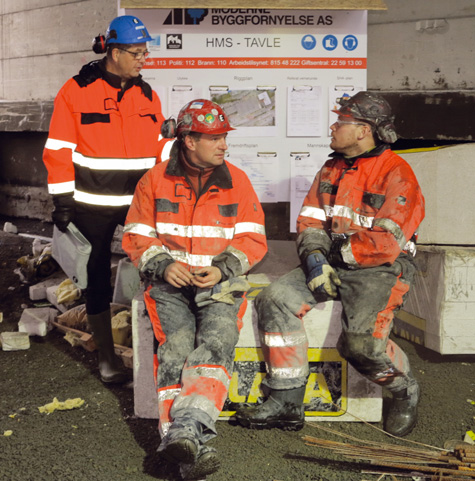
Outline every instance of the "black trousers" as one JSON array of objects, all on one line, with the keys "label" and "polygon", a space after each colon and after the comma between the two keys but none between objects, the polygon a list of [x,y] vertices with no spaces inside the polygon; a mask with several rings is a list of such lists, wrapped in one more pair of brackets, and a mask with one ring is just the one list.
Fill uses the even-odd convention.
[{"label": "black trousers", "polygon": [[98,314],[109,309],[113,291],[111,283],[111,243],[117,226],[124,224],[128,206],[114,207],[90,206],[86,204],[76,203],[76,213],[74,223],[91,244],[91,255],[87,266],[88,280],[86,291],[86,312],[90,315]]}]

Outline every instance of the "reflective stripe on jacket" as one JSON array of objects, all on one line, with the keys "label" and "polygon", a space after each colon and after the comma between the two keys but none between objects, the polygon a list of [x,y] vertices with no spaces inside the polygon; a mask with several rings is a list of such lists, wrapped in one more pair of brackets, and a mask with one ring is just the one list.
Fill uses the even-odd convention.
[{"label": "reflective stripe on jacket", "polygon": [[129,81],[124,90],[121,89],[120,78],[107,72],[103,60],[86,64],[79,74],[66,82],[56,97],[47,141],[44,150],[43,159],[48,171],[48,189],[50,194],[62,194],[74,192],[75,200],[89,204],[111,206],[130,205],[136,184],[145,172],[159,162],[161,151],[168,140],[159,138],[161,125],[164,119],[159,98],[149,85],[139,77]]},{"label": "reflective stripe on jacket", "polygon": [[403,250],[410,251],[413,237],[424,216],[424,199],[415,175],[407,162],[388,148],[382,147],[376,150],[380,155],[367,154],[355,160],[351,166],[342,158],[329,159],[318,173],[305,199],[297,221],[299,255],[303,260],[313,250],[319,249],[328,256],[334,239],[340,237],[340,254],[346,265],[353,268],[378,266],[387,263],[392,264]]},{"label": "reflective stripe on jacket", "polygon": [[147,266],[172,259],[190,267],[202,267],[214,265],[224,262],[226,270],[232,277],[244,274],[265,256],[267,249],[263,211],[247,175],[241,170],[227,162],[214,170],[199,198],[186,180],[182,166],[175,157],[167,162],[155,166],[139,181],[126,221],[123,238],[123,248],[141,272],[147,271]]}]

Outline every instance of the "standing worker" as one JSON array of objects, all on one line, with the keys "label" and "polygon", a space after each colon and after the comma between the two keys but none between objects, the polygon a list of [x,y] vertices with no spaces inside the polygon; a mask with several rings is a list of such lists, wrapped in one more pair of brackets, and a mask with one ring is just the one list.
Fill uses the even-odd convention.
[{"label": "standing worker", "polygon": [[69,223],[73,222],[91,244],[92,250],[87,268],[86,308],[88,320],[98,352],[98,363],[101,379],[105,383],[122,383],[127,379],[114,352],[110,315],[111,287],[111,243],[116,227],[123,224],[137,183],[145,172],[159,162],[162,149],[167,140],[159,138],[163,117],[159,98],[149,85],[143,81],[140,72],[148,55],[147,42],[152,40],[146,28],[138,18],[131,16],[120,16],[111,22],[106,35],[94,38],[93,50],[97,53],[107,53],[103,59],[85,64],[78,74],[66,82],[57,95],[43,157],[48,173],[48,191],[53,197],[54,208],[52,219],[59,230],[65,232]]},{"label": "standing worker", "polygon": [[176,121],[166,121],[166,129],[177,136],[168,161],[154,167],[139,181],[126,221],[122,246],[146,282],[145,303],[158,345],[154,365],[158,398],[159,428],[162,439],[158,451],[164,458],[179,464],[183,479],[200,479],[220,468],[216,451],[203,443],[216,436],[215,423],[225,403],[232,372],[235,349],[247,304],[244,295],[249,286],[244,275],[263,258],[267,250],[263,211],[252,186],[245,173],[225,160],[227,133],[233,129],[221,107],[209,100],[199,99],[187,103],[181,110]]},{"label": "standing worker", "polygon": [[301,265],[262,291],[255,300],[259,319],[259,332],[268,371],[264,384],[270,389],[270,397],[260,406],[243,406],[236,416],[242,425],[253,428],[280,428],[298,431],[305,424],[303,403],[309,369],[307,353],[308,342],[302,320],[306,313],[320,302],[331,299],[340,299],[343,307],[342,330],[337,346],[340,353],[363,376],[390,391],[392,398],[385,424],[386,431],[397,436],[407,435],[415,426],[420,392],[418,383],[411,373],[407,355],[389,338],[395,311],[401,307],[414,275],[415,233],[424,216],[424,199],[413,171],[403,159],[390,150],[389,144],[397,140],[390,107],[382,97],[366,92],[360,92],[350,98],[339,100],[338,120],[331,126],[331,157],[317,174],[304,202],[297,221],[297,247]]}]

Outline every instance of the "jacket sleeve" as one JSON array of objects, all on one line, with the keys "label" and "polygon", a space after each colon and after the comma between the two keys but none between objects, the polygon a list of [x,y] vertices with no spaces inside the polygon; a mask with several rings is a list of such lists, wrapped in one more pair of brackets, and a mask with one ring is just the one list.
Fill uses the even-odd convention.
[{"label": "jacket sleeve", "polygon": [[316,176],[305,198],[297,220],[297,247],[299,258],[303,264],[311,251],[320,250],[324,255],[328,255],[331,247],[331,240],[326,229],[327,221],[327,217],[322,198],[319,194],[319,188],[321,180],[322,171],[319,171]]},{"label": "jacket sleeve", "polygon": [[390,171],[384,202],[374,219],[372,228],[352,234],[342,246],[341,251],[343,260],[349,267],[374,267],[388,263],[392,264],[403,250],[411,250],[409,246],[415,233],[425,214],[424,199],[419,185],[416,178],[409,165],[405,163]]},{"label": "jacket sleeve", "polygon": [[153,186],[157,179],[154,179],[155,170],[153,167],[141,178],[136,187],[133,199],[126,218],[122,243],[122,247],[133,263],[138,269],[143,276],[151,280],[161,279],[165,268],[174,261],[157,235],[155,227],[155,210],[154,191]]},{"label": "jacket sleeve", "polygon": [[75,179],[74,168],[72,160],[72,153],[75,149],[77,145],[77,136],[72,108],[67,99],[67,92],[71,86],[71,79],[60,91],[56,97],[54,104],[54,109],[51,120],[48,137],[43,154],[43,160],[48,172],[48,192],[51,194],[60,194],[73,193],[75,186]]},{"label": "jacket sleeve", "polygon": [[214,257],[212,265],[219,267],[223,274],[223,280],[245,274],[260,261],[262,260],[267,251],[267,243],[265,229],[264,213],[251,183],[245,174],[235,182],[233,187],[239,193],[238,202],[238,209],[233,238],[230,243],[222,253]]}]

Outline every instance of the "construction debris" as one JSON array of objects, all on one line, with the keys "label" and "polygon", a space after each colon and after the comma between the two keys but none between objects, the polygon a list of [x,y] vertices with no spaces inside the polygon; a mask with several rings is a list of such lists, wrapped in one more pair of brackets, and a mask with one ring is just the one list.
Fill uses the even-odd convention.
[{"label": "construction debris", "polygon": [[68,399],[62,403],[55,397],[51,403],[46,404],[43,406],[38,407],[40,413],[51,413],[57,410],[69,410],[81,407],[85,402],[84,400],[80,398]]},{"label": "construction debris", "polygon": [[24,332],[2,332],[0,335],[0,342],[2,346],[2,351],[9,351],[26,350],[30,348],[30,342],[28,333]]},{"label": "construction debris", "polygon": [[[462,443],[455,445],[453,449],[449,450],[423,445],[426,448],[419,448],[368,441],[350,436],[345,436],[338,432],[313,423],[310,426],[344,437],[353,442],[337,442],[305,435],[303,439],[307,445],[330,450],[349,459],[368,462],[373,466],[385,468],[378,473],[384,475],[389,474],[396,479],[400,477],[409,477],[417,475],[420,479],[434,481],[468,480],[475,479],[475,446]],[[388,473],[386,468],[391,468],[398,471]]]}]

